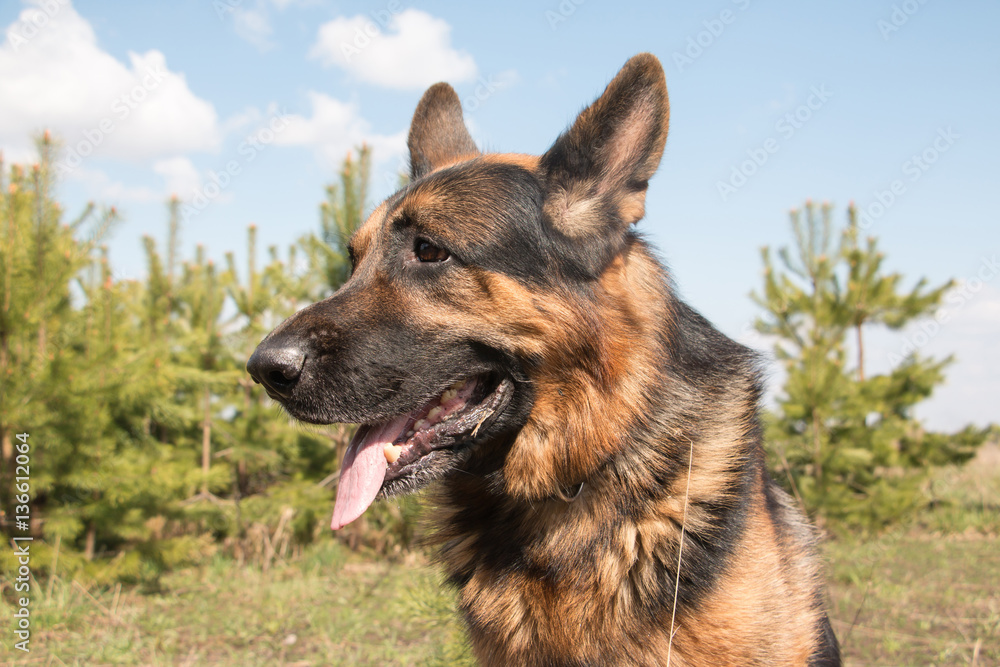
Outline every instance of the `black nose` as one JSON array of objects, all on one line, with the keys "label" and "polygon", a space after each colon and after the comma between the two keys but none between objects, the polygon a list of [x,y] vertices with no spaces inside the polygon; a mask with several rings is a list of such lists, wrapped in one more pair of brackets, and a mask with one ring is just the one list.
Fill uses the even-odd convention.
[{"label": "black nose", "polygon": [[265,341],[255,351],[247,363],[247,370],[255,382],[262,384],[271,396],[276,399],[285,399],[289,397],[301,374],[306,357],[305,353],[298,347],[287,345],[270,345]]}]

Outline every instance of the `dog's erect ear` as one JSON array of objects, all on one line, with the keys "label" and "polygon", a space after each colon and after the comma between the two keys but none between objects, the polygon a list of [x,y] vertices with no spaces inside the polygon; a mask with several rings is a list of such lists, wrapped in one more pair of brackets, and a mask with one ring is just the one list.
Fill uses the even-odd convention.
[{"label": "dog's erect ear", "polygon": [[669,105],[663,68],[655,56],[645,53],[631,58],[610,83],[602,95],[578,116],[572,127],[560,137],[542,158],[541,165],[546,182],[545,214],[554,228],[569,237],[582,238],[602,232],[622,231],[643,217],[647,182],[657,169],[664,148],[669,122]]},{"label": "dog's erect ear", "polygon": [[410,153],[410,180],[415,180],[440,167],[477,156],[479,152],[464,123],[460,101],[454,89],[446,83],[437,83],[428,89],[420,100],[412,120],[407,143]]}]

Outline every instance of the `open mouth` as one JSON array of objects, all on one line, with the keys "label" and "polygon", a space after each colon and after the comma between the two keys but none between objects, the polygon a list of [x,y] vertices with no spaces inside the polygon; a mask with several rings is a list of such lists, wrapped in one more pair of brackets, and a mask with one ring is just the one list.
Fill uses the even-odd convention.
[{"label": "open mouth", "polygon": [[386,421],[359,426],[344,456],[331,527],[336,531],[358,518],[384,489],[406,486],[398,482],[430,469],[433,459],[445,452],[470,445],[505,405],[513,389],[513,382],[506,378],[498,381],[490,376],[478,376],[453,384],[432,400],[413,411],[390,418]]}]

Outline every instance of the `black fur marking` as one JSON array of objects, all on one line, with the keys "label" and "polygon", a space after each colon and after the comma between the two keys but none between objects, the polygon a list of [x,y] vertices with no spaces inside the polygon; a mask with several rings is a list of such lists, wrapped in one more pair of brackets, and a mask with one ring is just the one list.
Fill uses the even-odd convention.
[{"label": "black fur marking", "polygon": [[842,663],[842,659],[838,642],[827,615],[823,614],[819,627],[817,630],[820,637],[815,651],[809,659],[808,667],[839,667]]}]

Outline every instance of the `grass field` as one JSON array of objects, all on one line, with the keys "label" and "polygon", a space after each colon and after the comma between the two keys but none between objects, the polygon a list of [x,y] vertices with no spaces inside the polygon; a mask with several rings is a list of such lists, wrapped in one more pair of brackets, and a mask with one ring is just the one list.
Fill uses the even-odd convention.
[{"label": "grass field", "polygon": [[[416,554],[384,563],[364,558],[328,540],[294,561],[285,562],[266,573],[221,558],[201,567],[172,573],[163,580],[163,591],[154,595],[123,589],[89,590],[77,582],[56,581],[33,601],[31,653],[12,650],[10,606],[3,607],[3,663],[22,665],[471,665],[451,597],[424,556]],[[1000,658],[1000,467],[981,466],[942,473],[938,485],[942,503],[918,523],[875,538],[843,539],[827,543],[832,617],[849,665],[954,665],[999,666]]]},{"label": "grass field", "polygon": [[286,563],[265,574],[221,557],[206,566],[173,573],[163,580],[164,591],[150,596],[137,591],[87,590],[78,584],[57,583],[50,598],[40,600],[33,614],[32,653],[13,656],[5,642],[6,660],[14,658],[14,664],[65,665],[394,665],[447,664],[449,644],[459,644],[459,626],[451,611],[452,600],[442,591],[434,571],[421,559],[382,564],[362,559],[329,540],[293,563]]},{"label": "grass field", "polygon": [[832,619],[849,665],[907,666],[912,665],[953,665],[1000,666],[1000,449],[994,445],[983,450],[977,458],[962,470],[946,469],[937,472],[931,488],[938,505],[914,526],[892,532],[872,540],[844,540],[828,543],[825,549],[829,566]]}]

